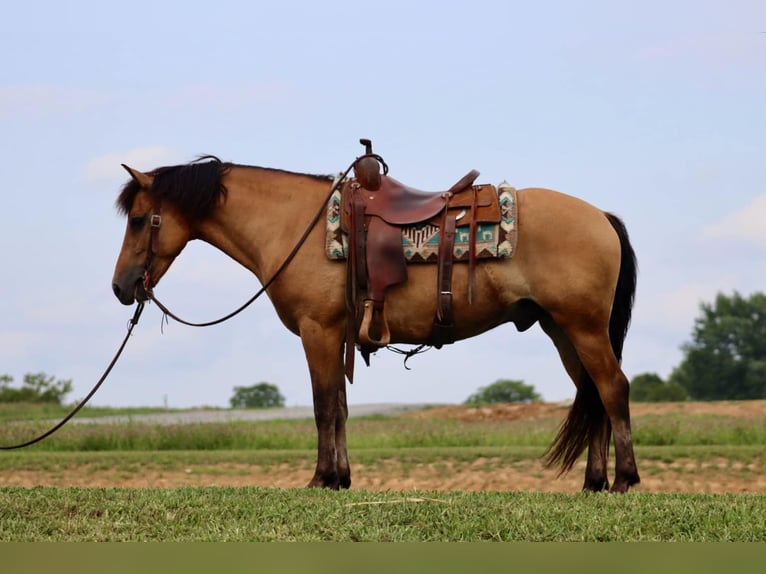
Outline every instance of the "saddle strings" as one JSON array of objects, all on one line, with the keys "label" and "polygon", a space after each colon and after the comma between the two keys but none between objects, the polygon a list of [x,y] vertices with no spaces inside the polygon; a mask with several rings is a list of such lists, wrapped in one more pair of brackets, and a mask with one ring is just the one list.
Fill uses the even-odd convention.
[{"label": "saddle strings", "polygon": [[409,359],[416,355],[421,354],[433,348],[433,345],[421,344],[409,350],[398,348],[392,345],[387,345],[385,348],[390,351],[399,354],[404,355],[403,365],[406,370],[412,370],[407,364]]}]

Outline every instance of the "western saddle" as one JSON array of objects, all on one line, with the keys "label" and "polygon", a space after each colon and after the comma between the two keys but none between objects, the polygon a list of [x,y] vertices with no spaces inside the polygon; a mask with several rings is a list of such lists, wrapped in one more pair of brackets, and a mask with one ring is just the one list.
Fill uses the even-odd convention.
[{"label": "western saddle", "polygon": [[369,367],[369,354],[390,343],[390,334],[384,310],[386,288],[407,281],[407,265],[402,246],[402,227],[426,223],[439,227],[436,292],[438,297],[431,335],[426,344],[439,348],[453,342],[452,283],[453,251],[458,220],[468,215],[469,235],[469,272],[468,301],[472,301],[476,251],[475,247],[477,222],[500,222],[500,214],[495,187],[488,185],[473,185],[480,172],[472,170],[444,192],[426,192],[409,187],[388,176],[388,167],[379,155],[373,154],[371,140],[361,139],[367,152],[354,162],[354,176],[345,183],[342,195],[341,225],[349,239],[346,300],[349,317],[346,336],[346,375],[352,383],[355,343]]}]

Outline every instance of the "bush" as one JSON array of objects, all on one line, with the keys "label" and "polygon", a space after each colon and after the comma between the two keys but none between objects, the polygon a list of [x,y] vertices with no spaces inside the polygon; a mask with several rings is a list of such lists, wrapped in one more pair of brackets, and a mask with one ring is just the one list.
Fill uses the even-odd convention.
[{"label": "bush", "polygon": [[230,400],[230,404],[232,408],[266,408],[283,407],[285,403],[285,398],[280,392],[277,386],[266,382],[262,382],[248,387],[234,387],[234,393]]},{"label": "bush", "polygon": [[682,386],[674,382],[666,382],[655,373],[643,373],[633,378],[630,387],[630,399],[637,402],[678,402],[687,400],[687,392]]},{"label": "bush", "polygon": [[64,396],[72,391],[72,380],[55,380],[55,377],[41,373],[33,374],[29,373],[24,376],[24,382],[20,388],[13,388],[9,386],[13,381],[13,377],[6,375],[0,376],[0,402],[13,403],[23,402],[28,403],[45,403],[62,404]]},{"label": "bush", "polygon": [[499,380],[488,386],[479,388],[477,392],[468,397],[464,404],[474,406],[501,403],[527,403],[541,400],[541,396],[535,391],[533,386],[527,385],[522,381],[516,380]]}]

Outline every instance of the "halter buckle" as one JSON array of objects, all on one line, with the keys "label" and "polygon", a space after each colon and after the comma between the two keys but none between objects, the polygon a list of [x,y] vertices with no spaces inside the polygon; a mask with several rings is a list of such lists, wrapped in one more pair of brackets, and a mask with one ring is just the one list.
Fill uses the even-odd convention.
[{"label": "halter buckle", "polygon": [[150,226],[154,228],[159,228],[161,224],[162,219],[160,214],[152,214],[150,217]]}]

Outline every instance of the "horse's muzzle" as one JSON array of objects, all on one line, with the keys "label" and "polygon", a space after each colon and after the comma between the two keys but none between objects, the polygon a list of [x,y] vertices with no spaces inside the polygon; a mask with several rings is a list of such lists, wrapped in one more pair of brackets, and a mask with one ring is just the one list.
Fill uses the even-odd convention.
[{"label": "horse's muzzle", "polygon": [[114,282],[112,285],[113,292],[120,302],[125,305],[132,305],[136,301],[142,302],[148,300],[148,295],[144,285],[144,281],[142,277],[132,285],[132,289],[123,289],[118,283]]}]

